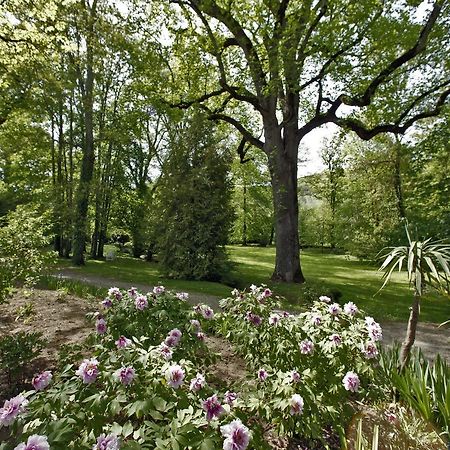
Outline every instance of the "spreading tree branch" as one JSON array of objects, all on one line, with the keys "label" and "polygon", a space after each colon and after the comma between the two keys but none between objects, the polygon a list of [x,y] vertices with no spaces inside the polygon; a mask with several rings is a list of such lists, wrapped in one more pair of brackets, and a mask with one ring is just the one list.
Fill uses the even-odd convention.
[{"label": "spreading tree branch", "polygon": [[430,34],[442,8],[441,3],[437,1],[434,5],[429,17],[420,34],[414,46],[409,49],[400,56],[394,60],[383,70],[377,75],[362,94],[358,96],[341,96],[344,104],[351,106],[364,107],[369,105],[379,86],[388,79],[388,77],[392,74],[399,68],[411,60],[419,54],[424,51]]}]

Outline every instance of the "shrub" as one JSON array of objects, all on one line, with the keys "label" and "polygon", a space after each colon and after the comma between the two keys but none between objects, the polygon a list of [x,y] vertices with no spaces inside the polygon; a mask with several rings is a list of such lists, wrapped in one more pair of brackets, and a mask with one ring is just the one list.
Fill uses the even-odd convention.
[{"label": "shrub", "polygon": [[[174,295],[157,286],[154,293],[143,295],[131,288],[127,293],[112,288],[102,305],[108,309],[95,316],[96,334],[90,337],[94,344],[84,350],[86,359],[77,364],[73,361],[53,376],[47,372],[34,380],[35,391],[29,391],[10,400],[0,411],[0,425],[10,426],[10,440],[2,445],[1,449],[12,449],[19,442],[26,442],[34,435],[42,436],[55,449],[75,448],[80,449],[115,448],[116,438],[120,438],[120,448],[125,449],[214,449],[222,447],[224,440],[232,440],[236,429],[241,433],[245,442],[248,430],[240,421],[246,417],[232,399],[208,384],[205,364],[211,361],[199,335],[202,322],[213,320],[213,311],[205,306],[198,306],[193,310],[184,304],[184,294]],[[268,448],[260,443],[262,432],[252,438],[256,448]],[[124,332],[135,332],[137,336],[116,336]],[[171,323],[177,323],[178,328],[170,330]],[[112,447],[105,446],[105,440],[111,442]]]},{"label": "shrub", "polygon": [[172,152],[164,168],[158,187],[160,221],[158,229],[158,257],[166,273],[170,276],[176,278],[220,280],[222,274],[227,271],[227,259],[224,246],[227,242],[232,219],[231,200],[231,182],[228,176],[229,168],[229,158],[217,132],[211,132],[211,123],[206,121],[199,113],[186,121],[185,129],[175,134],[171,139]]},{"label": "shrub", "polygon": [[398,372],[399,356],[399,346],[382,353],[381,362],[382,376],[387,377],[388,383],[396,392],[402,401],[419,414],[427,421],[432,423],[441,430],[443,438],[450,441],[450,366],[438,355],[433,363],[428,362],[420,351],[414,352],[402,372]]},{"label": "shrub", "polygon": [[25,370],[30,367],[34,359],[39,355],[45,344],[45,340],[42,339],[42,333],[36,332],[29,333],[23,332],[0,337],[0,370],[6,377],[8,385],[12,390],[23,385],[25,378]]},{"label": "shrub", "polygon": [[53,260],[53,253],[45,251],[44,248],[48,241],[46,234],[48,228],[44,218],[35,211],[26,206],[18,206],[15,211],[8,213],[4,219],[3,226],[0,226],[0,303],[5,300],[14,284],[18,282],[23,282],[28,286],[35,283],[45,267]]},{"label": "shrub", "polygon": [[[354,304],[349,302],[342,308],[328,297],[321,297],[322,301],[316,301],[310,310],[297,316],[279,311],[279,299],[272,297],[270,290],[253,286],[249,292],[234,291],[234,296],[222,301],[221,305],[225,312],[221,317],[219,328],[223,335],[232,341],[253,370],[253,379],[257,386],[252,392],[253,398],[249,403],[255,414],[276,425],[281,432],[297,432],[304,436],[320,439],[326,426],[344,427],[353,412],[349,405],[349,400],[363,400],[381,393],[373,378],[378,351],[376,341],[381,338],[381,327],[369,316],[364,320]],[[303,414],[298,417],[292,411],[293,395],[300,395],[303,400]],[[261,369],[267,374],[267,378],[261,377]]]}]

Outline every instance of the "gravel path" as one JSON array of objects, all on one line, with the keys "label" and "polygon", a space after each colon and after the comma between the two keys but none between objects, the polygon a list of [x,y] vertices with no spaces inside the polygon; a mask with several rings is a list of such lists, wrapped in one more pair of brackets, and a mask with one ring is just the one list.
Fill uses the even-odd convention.
[{"label": "gravel path", "polygon": [[[450,363],[450,329],[442,327],[438,329],[438,324],[426,323],[418,323],[415,345],[420,347],[426,357],[430,359],[434,359],[438,353]],[[76,280],[99,287],[108,288],[114,286],[124,289],[130,289],[130,283],[107,278],[82,274],[69,269],[65,269],[54,275],[58,278]],[[381,324],[383,331],[383,344],[390,345],[395,342],[402,342],[406,332],[406,323],[402,322],[385,322]],[[219,297],[197,293],[189,293],[189,302],[194,305],[201,302],[209,305],[214,309],[219,309]],[[152,290],[153,286],[141,284],[133,284],[137,289],[144,292]]]}]

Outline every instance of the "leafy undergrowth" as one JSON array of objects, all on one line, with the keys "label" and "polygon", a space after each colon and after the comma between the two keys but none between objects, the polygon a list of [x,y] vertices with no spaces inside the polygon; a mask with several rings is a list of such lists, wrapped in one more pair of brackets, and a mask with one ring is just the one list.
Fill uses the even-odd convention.
[{"label": "leafy undergrowth", "polygon": [[0,410],[0,424],[10,437],[0,446],[1,450],[87,449],[220,449],[231,450],[285,448],[299,449],[339,448],[347,443],[346,428],[362,405],[374,405],[386,398],[389,392],[388,381],[378,371],[378,342],[382,336],[381,328],[372,318],[363,316],[352,302],[342,307],[323,296],[305,313],[295,316],[279,310],[279,301],[268,288],[252,286],[249,292],[234,291],[231,297],[222,301],[223,313],[217,314],[207,305],[190,306],[186,301],[187,294],[167,292],[162,286],[157,286],[146,295],[132,288],[126,292],[111,287],[99,311],[90,315],[95,329],[84,345],[77,345],[59,357],[58,370],[42,372],[32,379],[33,388],[8,400]]}]

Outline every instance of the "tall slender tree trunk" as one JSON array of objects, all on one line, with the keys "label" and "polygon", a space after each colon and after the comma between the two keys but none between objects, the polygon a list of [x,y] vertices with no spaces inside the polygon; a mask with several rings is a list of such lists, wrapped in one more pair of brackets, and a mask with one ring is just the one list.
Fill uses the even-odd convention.
[{"label": "tall slender tree trunk", "polygon": [[77,198],[76,211],[74,223],[74,237],[73,262],[77,265],[85,265],[84,253],[87,233],[87,224],[90,189],[93,176],[95,157],[94,147],[93,112],[93,96],[94,82],[93,59],[93,50],[94,28],[96,0],[94,0],[93,4],[90,10],[86,42],[86,77],[84,85],[83,105],[84,115],[84,119],[85,137],[81,170],[79,183],[77,191]]},{"label": "tall slender tree trunk", "polygon": [[410,355],[412,347],[415,341],[416,332],[420,310],[420,295],[416,292],[414,296],[414,300],[412,305],[410,309],[410,313],[405,341],[403,342],[400,356],[401,370],[402,372],[408,362]]},{"label": "tall slender tree trunk", "polygon": [[401,146],[400,142],[396,142],[395,147],[394,172],[394,187],[396,195],[397,203],[397,207],[399,219],[404,219],[406,216],[403,193],[402,179],[401,174]]},{"label": "tall slender tree trunk", "polygon": [[297,171],[298,139],[296,135],[296,126],[291,130],[285,126],[285,135],[282,137],[275,119],[265,127],[265,151],[268,157],[272,185],[275,219],[275,231],[276,253],[275,269],[272,276],[272,280],[301,283],[305,281],[300,265],[300,253],[298,229],[298,216]]},{"label": "tall slender tree trunk", "polygon": [[243,246],[247,246],[247,186],[246,181],[244,178],[243,195],[243,226],[242,233],[243,231],[242,244]]}]

